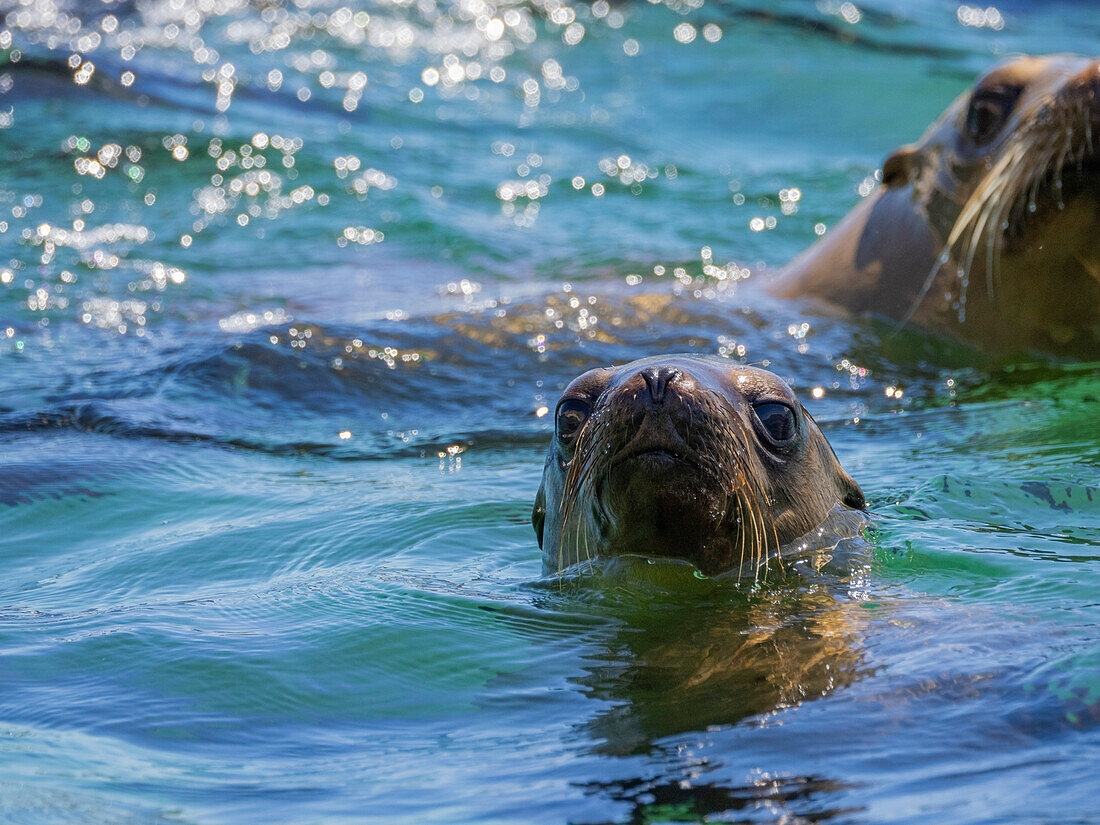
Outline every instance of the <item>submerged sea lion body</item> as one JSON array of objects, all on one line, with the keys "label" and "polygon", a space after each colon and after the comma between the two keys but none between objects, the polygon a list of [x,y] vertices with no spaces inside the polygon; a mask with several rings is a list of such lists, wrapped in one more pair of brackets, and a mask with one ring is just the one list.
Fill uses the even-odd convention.
[{"label": "submerged sea lion body", "polygon": [[1100,60],[1067,56],[1019,59],[991,71],[947,109],[916,144],[899,149],[883,164],[882,185],[837,226],[785,269],[771,290],[781,297],[811,296],[856,312],[877,314],[945,333],[993,352],[1033,349],[1077,357],[1100,358]]},{"label": "submerged sea lion body", "polygon": [[838,503],[860,510],[864,506],[863,492],[842,467],[818,427],[783,380],[764,370],[740,366],[720,357],[676,356],[643,359],[623,366],[591,370],[571,382],[556,407],[555,428],[533,514],[533,522],[548,570],[557,571],[583,560],[622,555],[682,558],[709,574],[741,569],[755,571],[787,544],[813,530]]}]

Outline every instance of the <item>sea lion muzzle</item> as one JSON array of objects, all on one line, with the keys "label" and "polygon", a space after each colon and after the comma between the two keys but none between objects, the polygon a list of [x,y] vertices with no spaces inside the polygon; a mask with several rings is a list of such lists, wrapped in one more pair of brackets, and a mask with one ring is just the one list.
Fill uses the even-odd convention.
[{"label": "sea lion muzzle", "polygon": [[837,503],[861,509],[865,501],[857,484],[844,472],[819,428],[783,380],[765,370],[739,366],[719,357],[678,356],[643,359],[626,365],[589,371],[568,385],[556,407],[555,428],[532,518],[548,570],[559,570],[584,560],[625,555],[684,558],[709,575],[739,568],[755,570],[787,544],[817,526]]}]

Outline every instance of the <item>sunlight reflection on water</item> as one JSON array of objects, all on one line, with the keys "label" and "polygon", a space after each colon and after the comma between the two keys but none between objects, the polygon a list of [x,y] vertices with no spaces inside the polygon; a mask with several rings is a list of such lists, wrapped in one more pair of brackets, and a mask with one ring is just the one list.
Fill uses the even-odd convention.
[{"label": "sunlight reflection on water", "polygon": [[[1095,761],[1100,697],[1093,577],[1100,559],[1093,368],[1037,362],[1006,370],[946,342],[824,314],[764,296],[756,286],[873,191],[884,154],[918,135],[952,97],[1003,53],[1095,49],[1096,25],[1085,5],[1047,3],[978,8],[951,3],[595,3],[402,0],[366,4],[169,0],[138,3],[0,2],[0,570],[0,767],[0,812],[12,821],[390,821],[443,822],[696,820],[953,822],[1035,816],[1083,822],[1095,803],[1079,767]],[[868,563],[852,576],[790,577],[754,588],[654,573],[567,584],[543,580],[529,517],[560,388],[587,367],[668,351],[706,352],[772,368],[796,388],[873,504]]]}]

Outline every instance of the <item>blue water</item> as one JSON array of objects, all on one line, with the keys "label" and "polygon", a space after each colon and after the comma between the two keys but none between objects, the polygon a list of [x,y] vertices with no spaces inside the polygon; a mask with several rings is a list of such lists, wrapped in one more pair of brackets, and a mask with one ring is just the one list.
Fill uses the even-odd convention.
[{"label": "blue water", "polygon": [[[983,70],[1014,52],[1097,51],[1100,23],[1090,3],[1008,3],[969,27],[957,3],[602,3],[379,2],[342,10],[334,3],[0,2],[0,581],[0,820],[16,823],[579,822],[1098,823],[1100,736],[1100,439],[1097,364],[997,362],[939,339],[767,298],[759,284],[845,214],[889,150],[912,139]],[[777,576],[753,586],[658,574],[546,581],[529,519],[557,392],[587,367],[679,350],[719,354],[774,369],[797,389],[868,496],[875,519],[864,559],[842,574]]]}]

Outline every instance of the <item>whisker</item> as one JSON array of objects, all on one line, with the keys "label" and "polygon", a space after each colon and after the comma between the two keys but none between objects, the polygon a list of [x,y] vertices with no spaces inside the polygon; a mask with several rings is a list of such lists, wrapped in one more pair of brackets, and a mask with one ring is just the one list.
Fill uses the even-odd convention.
[{"label": "whisker", "polygon": [[[760,560],[757,564],[762,564],[764,568],[764,578],[766,582],[767,568],[769,562],[767,525],[764,515],[764,504],[768,501],[758,479],[751,473],[749,476],[752,486],[750,490],[759,515],[760,533],[759,539],[760,543]],[[772,521],[772,527],[774,532],[774,521]],[[778,549],[778,538],[775,549]]]},{"label": "whisker", "polygon": [[[1068,152],[1072,150],[1072,140],[1068,137],[1059,154],[1057,144],[1046,137],[1045,143],[1037,128],[1016,133],[964,203],[940,249],[938,258],[931,267],[907,312],[894,328],[897,332],[909,323],[926,299],[943,267],[954,258],[962,264],[958,269],[961,282],[959,306],[960,321],[964,321],[967,296],[967,286],[978,247],[984,238],[987,245],[986,290],[991,300],[995,293],[995,277],[1003,250],[1003,223],[1008,213],[1020,205],[1021,195],[1027,194],[1028,202],[1033,202],[1055,156],[1059,156],[1058,175]],[[1040,162],[1036,163],[1036,151],[1040,156]]]},{"label": "whisker", "polygon": [[[591,424],[593,419],[589,418],[580,428],[574,448],[574,455],[570,462],[563,487],[562,500],[560,504],[561,524],[558,535],[558,570],[564,567],[565,541],[569,532],[570,521],[576,509],[576,503],[593,460],[593,451],[588,449],[594,428]],[[585,456],[578,462],[577,456]]]},{"label": "whisker", "polygon": [[756,510],[753,500],[749,498],[749,514],[752,525],[753,535],[753,542],[751,548],[751,552],[750,563],[753,567],[753,577],[754,585],[757,581],[759,568],[759,561],[758,554],[760,542],[759,540],[760,536],[756,514]]}]

